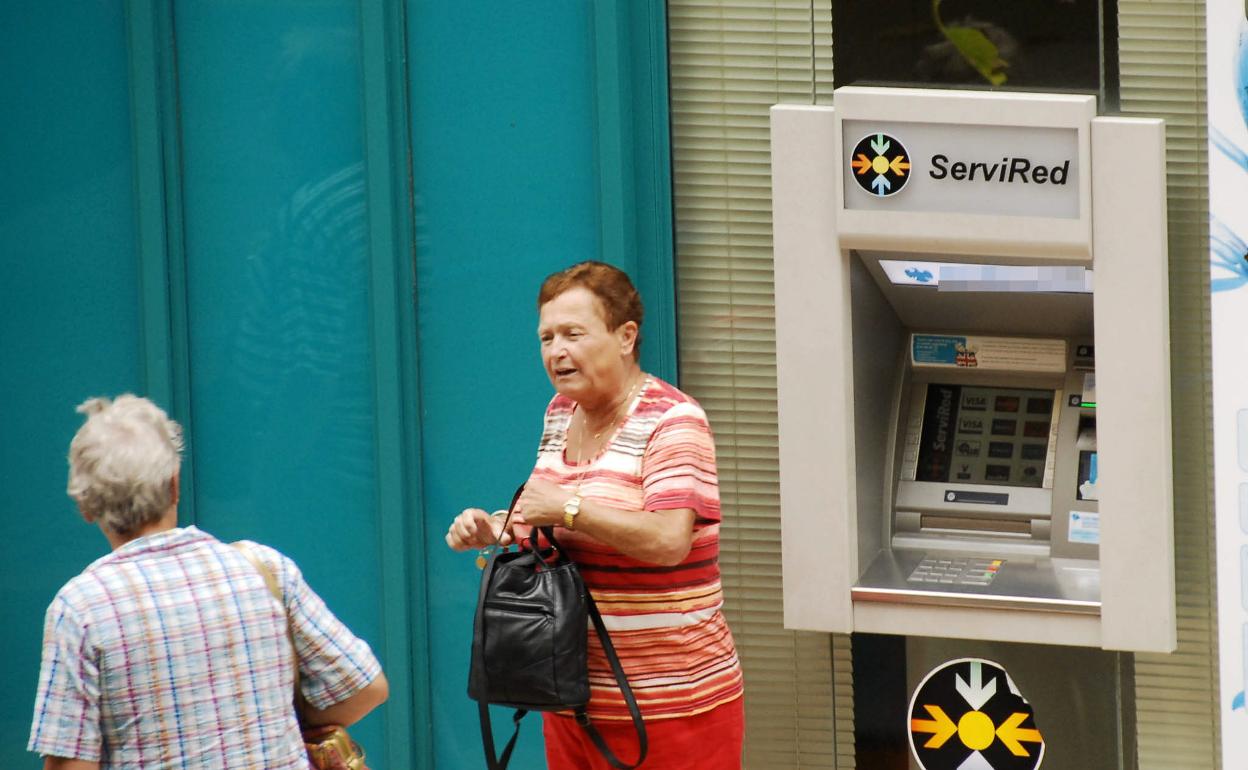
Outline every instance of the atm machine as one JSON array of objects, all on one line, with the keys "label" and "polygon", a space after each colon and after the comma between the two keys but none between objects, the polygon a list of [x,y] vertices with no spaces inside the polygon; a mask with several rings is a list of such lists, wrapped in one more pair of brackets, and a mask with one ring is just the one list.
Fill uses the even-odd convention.
[{"label": "atm machine", "polygon": [[1128,651],[1172,651],[1176,645],[1171,476],[1169,344],[1164,129],[1162,121],[1098,116],[1095,97],[1083,95],[844,87],[835,91],[834,106],[776,105],[771,112],[784,613],[787,628],[1063,645]]}]

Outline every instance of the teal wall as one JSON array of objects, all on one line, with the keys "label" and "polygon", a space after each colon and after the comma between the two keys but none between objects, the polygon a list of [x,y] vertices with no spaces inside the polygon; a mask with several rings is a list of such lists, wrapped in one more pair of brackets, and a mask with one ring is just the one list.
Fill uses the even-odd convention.
[{"label": "teal wall", "polygon": [[[421,371],[421,426],[426,540],[440,545],[450,518],[466,506],[500,508],[531,469],[551,388],[541,368],[536,333],[536,296],[541,277],[581,259],[606,257],[631,272],[648,302],[642,364],[665,377],[675,378],[667,130],[664,22],[661,3],[591,3],[567,1],[546,3],[544,14],[523,3],[416,3],[408,20],[412,150],[416,197],[416,279]],[[475,704],[464,697],[469,650],[462,632],[470,627],[479,574],[471,559],[434,546],[427,555],[427,568],[443,589],[429,595],[431,685],[438,714],[433,738],[440,767],[481,767]],[[539,715],[525,721],[515,767],[542,767]],[[633,135],[653,136],[657,126],[665,141],[638,149]],[[496,736],[509,736],[509,712],[495,714]]]},{"label": "teal wall", "polygon": [[[65,494],[67,446],[81,420],[72,409],[91,393],[140,389],[141,379],[136,236],[133,218],[133,184],[125,25],[118,6],[106,3],[80,4],[50,12],[41,1],[0,3],[0,102],[7,106],[0,137],[0,320],[0,478],[5,492],[0,497],[0,583],[4,592],[5,627],[0,636],[5,698],[0,706],[0,766],[39,767],[25,749],[37,681],[43,611],[59,586],[108,549],[102,537],[92,535]],[[91,68],[80,67],[75,61],[92,61]]]},{"label": "teal wall", "polygon": [[[187,356],[183,363],[191,415],[195,496],[186,519],[224,539],[252,538],[274,545],[299,562],[309,582],[345,622],[373,645],[385,665],[406,652],[386,645],[380,545],[383,534],[378,495],[375,378],[400,374],[375,368],[370,325],[371,296],[363,121],[362,32],[356,1],[228,3],[199,0],[177,3],[172,19],[179,104]],[[370,717],[354,733],[367,748],[403,751],[402,742],[383,740],[384,714]],[[402,766],[391,756],[385,767]]]},{"label": "teal wall", "polygon": [[[25,0],[0,6],[0,96],[11,109],[0,137],[0,293],[0,395],[0,467],[8,481],[0,512],[7,533],[0,558],[10,620],[0,642],[12,685],[0,713],[0,765],[37,768],[38,759],[23,752],[35,687],[42,611],[58,586],[107,549],[64,496],[65,450],[79,420],[72,407],[87,396],[131,390],[153,396],[188,428],[183,518],[225,539],[256,538],[290,553],[333,609],[377,649],[392,683],[392,700],[353,731],[369,749],[373,769],[481,767],[474,705],[465,695],[468,644],[478,573],[470,556],[449,553],[441,541],[450,518],[467,505],[498,506],[531,465],[549,387],[539,365],[534,298],[542,276],[582,258],[605,258],[631,271],[648,303],[643,364],[663,377],[675,378],[663,3],[553,0],[537,15],[526,4],[419,0],[221,3],[205,0],[49,4]],[[541,767],[540,719],[529,717],[514,768]]]}]

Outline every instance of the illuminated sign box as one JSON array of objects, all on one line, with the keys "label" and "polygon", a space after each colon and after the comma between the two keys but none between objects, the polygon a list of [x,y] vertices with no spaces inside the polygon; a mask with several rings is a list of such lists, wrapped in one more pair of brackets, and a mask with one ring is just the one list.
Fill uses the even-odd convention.
[{"label": "illuminated sign box", "polygon": [[[1016,257],[1023,263],[1090,264],[1091,256],[1090,120],[1096,115],[1094,96],[983,93],[847,87],[836,91],[837,144],[841,171],[837,179],[837,231],[844,248],[912,247],[922,251],[945,251],[973,256]],[[928,120],[914,121],[916,113]]]},{"label": "illuminated sign box", "polygon": [[844,168],[845,209],[885,212],[923,212],[1077,219],[1080,214],[1078,131],[1073,129],[971,126],[940,124],[848,120],[842,121],[842,144],[849,161]]}]

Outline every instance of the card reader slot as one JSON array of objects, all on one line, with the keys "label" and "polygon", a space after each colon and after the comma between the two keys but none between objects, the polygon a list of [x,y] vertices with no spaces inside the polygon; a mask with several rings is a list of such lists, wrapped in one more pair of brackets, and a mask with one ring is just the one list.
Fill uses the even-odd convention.
[{"label": "card reader slot", "polygon": [[977,511],[943,512],[898,511],[896,520],[896,535],[925,538],[951,536],[964,541],[968,535],[976,539],[1004,541],[1031,540],[1046,547],[1051,536],[1051,522],[1045,518],[1014,515],[991,514]]},{"label": "card reader slot", "polygon": [[946,530],[988,532],[996,534],[1013,534],[1031,536],[1034,530],[1030,520],[1007,519],[929,514],[923,514],[920,521],[920,530]]},{"label": "card reader slot", "polygon": [[946,519],[968,522],[967,528],[995,528],[999,522],[1003,531],[1013,531],[1014,527],[1019,527],[1021,531],[1034,531],[1039,523],[1048,524],[1048,517],[1031,512],[1006,512],[995,510],[977,510],[973,508],[946,508],[933,507],[921,509],[902,509],[897,511],[895,521],[897,530],[914,532],[932,526],[928,521]]}]

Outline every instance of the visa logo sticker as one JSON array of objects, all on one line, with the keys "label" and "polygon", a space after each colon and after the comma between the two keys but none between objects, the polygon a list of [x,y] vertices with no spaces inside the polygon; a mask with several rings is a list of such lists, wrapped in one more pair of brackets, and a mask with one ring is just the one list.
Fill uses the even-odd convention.
[{"label": "visa logo sticker", "polygon": [[963,396],[962,405],[963,409],[978,411],[985,411],[987,408],[988,400],[986,396],[982,395],[967,394]]}]

